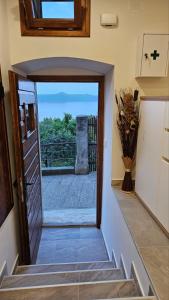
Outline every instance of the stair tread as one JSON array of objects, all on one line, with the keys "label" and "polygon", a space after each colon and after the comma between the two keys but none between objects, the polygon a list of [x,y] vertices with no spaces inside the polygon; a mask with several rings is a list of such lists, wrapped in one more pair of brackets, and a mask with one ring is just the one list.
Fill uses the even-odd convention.
[{"label": "stair tread", "polygon": [[26,287],[36,286],[51,285],[59,284],[76,283],[104,281],[117,280],[124,279],[124,275],[120,269],[111,269],[113,270],[86,271],[66,272],[58,273],[36,274],[7,276],[3,279],[2,283],[1,288],[5,288]]},{"label": "stair tread", "polygon": [[97,300],[156,300],[158,299],[154,296],[142,296],[138,297],[132,297],[122,298],[118,298],[104,299],[94,299]]},{"label": "stair tread", "polygon": [[0,300],[11,300],[15,299],[19,300],[23,300],[27,299],[32,300],[36,299],[37,300],[41,300],[45,299],[52,300],[86,300],[101,299],[105,299],[131,297],[137,297],[139,296],[134,280],[117,280],[119,281],[106,282],[79,284],[74,284],[58,286],[48,286],[29,288],[18,288],[12,289],[0,290]]},{"label": "stair tread", "polygon": [[78,271],[84,270],[97,269],[95,270],[102,269],[111,269],[115,267],[113,262],[109,261],[104,261],[106,262],[96,262],[78,263],[58,264],[52,264],[36,265],[18,266],[16,269],[15,274],[26,274],[45,273],[55,272],[68,271],[75,271],[80,270]]}]

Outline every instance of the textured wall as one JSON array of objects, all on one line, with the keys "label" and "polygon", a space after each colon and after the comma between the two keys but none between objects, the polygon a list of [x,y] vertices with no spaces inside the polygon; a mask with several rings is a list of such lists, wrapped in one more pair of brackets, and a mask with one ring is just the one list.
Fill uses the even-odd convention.
[{"label": "textured wall", "polygon": [[[8,38],[7,17],[6,10],[6,1],[0,0],[0,62],[3,82],[5,90],[5,104],[7,121],[8,133],[10,153],[12,172],[12,179],[14,182],[15,176],[14,172],[13,155],[12,132],[11,129],[11,115],[9,99],[8,71],[10,67],[9,51]],[[15,206],[8,216],[3,224],[0,228],[0,272],[5,260],[7,264],[7,272],[10,273],[12,268],[18,252],[17,241],[17,227],[16,220],[15,215],[16,217],[16,211]]]}]

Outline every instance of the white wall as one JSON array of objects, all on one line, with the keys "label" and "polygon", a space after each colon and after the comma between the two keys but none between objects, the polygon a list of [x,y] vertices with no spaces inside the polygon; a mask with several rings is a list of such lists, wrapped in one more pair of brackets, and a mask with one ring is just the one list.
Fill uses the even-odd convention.
[{"label": "white wall", "polygon": [[118,266],[120,266],[120,259],[122,255],[125,264],[125,268],[127,272],[127,278],[130,278],[131,270],[131,265],[133,262],[136,269],[141,288],[145,296],[148,295],[149,286],[151,285],[149,278],[143,264],[142,260],[139,255],[123,216],[116,198],[111,187],[107,185],[103,188],[107,188],[107,197],[103,199],[103,208],[102,221],[103,219],[102,226],[102,230],[105,242],[109,254],[110,260],[112,256],[112,251],[114,251],[115,257],[117,261]]},{"label": "white wall", "polygon": [[[7,16],[6,11],[6,1],[0,0],[0,62],[2,74],[2,78],[5,90],[5,104],[7,120],[8,129],[9,143],[11,162],[12,170],[12,179],[14,182],[15,175],[14,175],[13,152],[12,138],[11,125],[11,116],[9,99],[8,70],[10,67],[10,65],[8,39]],[[15,206],[8,216],[3,224],[0,228],[0,272],[5,261],[7,264],[7,270],[6,268],[7,273],[10,273],[13,267],[14,262],[17,256],[18,251],[17,242],[17,236],[16,211]]]},{"label": "white wall", "polygon": [[169,132],[165,131],[165,128],[169,128],[169,102],[159,101],[141,101],[141,118],[138,140],[138,146],[136,168],[136,192],[165,228],[169,233],[169,164],[162,158],[164,157],[169,160]]},{"label": "white wall", "polygon": [[111,185],[112,167],[111,169],[112,151],[112,144],[114,143],[113,136],[112,126],[113,122],[113,107],[112,96],[114,88],[113,83],[113,71],[111,71],[106,75],[105,82],[105,143],[104,154],[103,177],[103,196],[102,219],[102,223],[101,227],[108,253],[111,260],[112,254],[113,249],[117,260],[118,265],[120,265],[120,257],[122,253],[124,260],[127,272],[128,278],[130,277],[131,263],[134,262],[140,281],[144,295],[148,295],[148,291],[150,283],[148,276],[143,266],[143,264],[132,239],[116,198],[112,189]]},{"label": "white wall", "polygon": [[[8,5],[10,48],[10,59],[12,65],[25,61],[45,57],[72,57],[88,59],[108,63],[115,66],[115,89],[127,87],[139,87],[142,94],[163,95],[167,95],[168,91],[168,82],[169,78],[155,79],[143,79],[135,80],[136,50],[137,41],[139,34],[143,32],[168,33],[169,23],[169,18],[168,14],[169,8],[169,4],[168,0],[140,0],[136,1],[128,0],[91,0],[91,38],[68,38],[46,37],[21,37],[20,28],[19,15],[18,0],[7,0]],[[122,179],[124,173],[123,166],[121,162],[121,149],[117,130],[114,131],[113,158],[112,162],[113,166],[113,179]],[[100,26],[100,15],[106,12],[111,12],[117,14],[119,19],[119,24],[117,28],[104,28]]]},{"label": "white wall", "polygon": [[[10,36],[10,56],[12,65],[23,61],[46,57],[74,57],[95,60],[115,65],[116,69],[115,84],[116,88],[130,86],[134,86],[137,84],[134,78],[136,59],[136,45],[139,34],[143,32],[157,32],[168,33],[169,27],[169,20],[168,11],[169,5],[168,0],[137,0],[138,6],[133,7],[135,1],[129,0],[91,0],[91,38],[68,38],[46,37],[21,37],[20,28],[19,15],[18,0],[7,0],[8,5],[8,9]],[[143,88],[145,93],[161,94],[167,93],[168,80],[163,79],[159,80],[143,80],[138,84]],[[105,12],[111,12],[117,14],[119,19],[119,26],[113,29],[100,27],[100,15]]]}]

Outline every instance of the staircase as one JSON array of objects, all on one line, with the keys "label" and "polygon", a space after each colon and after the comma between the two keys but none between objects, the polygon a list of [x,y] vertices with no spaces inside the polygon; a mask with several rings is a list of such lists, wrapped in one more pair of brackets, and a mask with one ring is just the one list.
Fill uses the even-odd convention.
[{"label": "staircase", "polygon": [[0,300],[58,300],[78,300],[115,299],[124,298],[136,300],[155,300],[156,298],[152,296],[143,297],[137,281],[133,279],[126,279],[123,268],[117,268],[113,262],[114,261],[104,261],[102,262],[79,263],[61,264],[31,265],[17,267],[14,275],[4,277],[0,289]]}]

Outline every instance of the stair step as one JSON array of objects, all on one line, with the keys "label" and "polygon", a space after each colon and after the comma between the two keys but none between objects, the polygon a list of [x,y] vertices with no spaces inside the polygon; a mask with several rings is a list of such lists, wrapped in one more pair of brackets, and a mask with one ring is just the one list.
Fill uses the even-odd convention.
[{"label": "stair step", "polygon": [[48,286],[29,288],[18,288],[12,289],[0,290],[0,299],[3,300],[15,300],[13,299],[22,300],[28,299],[31,300],[83,300],[104,299],[108,299],[122,297],[120,298],[129,297],[135,297],[139,296],[134,280],[117,280],[119,281],[107,282],[91,283],[81,284],[77,284]]},{"label": "stair step", "polygon": [[29,287],[37,286],[50,285],[62,284],[77,283],[93,282],[102,281],[108,281],[124,279],[124,275],[120,269],[113,269],[111,270],[87,271],[66,272],[60,273],[54,273],[26,275],[18,275],[8,276],[4,277],[3,281],[2,282],[1,288],[5,289],[8,288]]},{"label": "stair step", "polygon": [[158,299],[154,296],[142,296],[138,297],[132,297],[122,298],[118,298],[104,299],[94,299],[97,300],[156,300]]},{"label": "stair step", "polygon": [[82,263],[54,264],[34,265],[18,266],[15,272],[15,274],[29,274],[44,273],[59,272],[74,271],[91,270],[110,269],[114,268],[114,263],[110,261],[105,261],[103,262],[98,262]]}]

